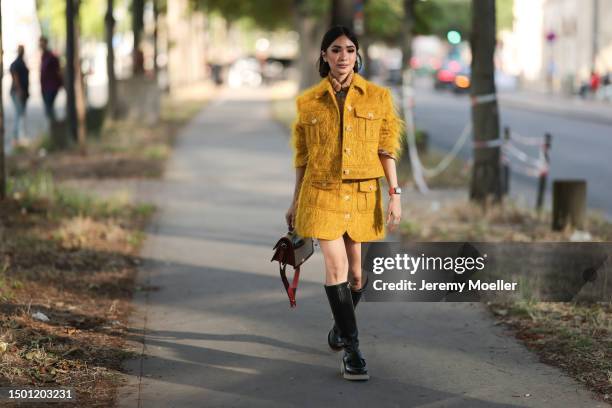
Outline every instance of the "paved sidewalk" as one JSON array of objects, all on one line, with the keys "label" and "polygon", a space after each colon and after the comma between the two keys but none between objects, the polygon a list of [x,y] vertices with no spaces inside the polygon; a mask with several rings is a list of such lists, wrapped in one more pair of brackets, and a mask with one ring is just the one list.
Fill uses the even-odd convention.
[{"label": "paved sidewalk", "polygon": [[358,309],[362,346],[372,377],[368,383],[349,383],[339,377],[339,355],[328,351],[325,337],[332,321],[323,286],[323,262],[319,249],[303,269],[297,309],[290,310],[275,264],[269,262],[274,241],[284,232],[284,213],[291,197],[294,178],[286,130],[270,120],[266,90],[225,92],[219,100],[209,105],[182,133],[155,200],[161,209],[143,249],[144,264],[139,274],[139,284],[144,290],[137,293],[131,326],[137,352],[144,351],[144,357],[127,362],[126,386],[120,390],[119,407],[263,407],[318,406],[446,407],[602,407],[581,386],[551,367],[538,363],[536,358],[494,324],[481,304],[412,303],[362,303]]}]

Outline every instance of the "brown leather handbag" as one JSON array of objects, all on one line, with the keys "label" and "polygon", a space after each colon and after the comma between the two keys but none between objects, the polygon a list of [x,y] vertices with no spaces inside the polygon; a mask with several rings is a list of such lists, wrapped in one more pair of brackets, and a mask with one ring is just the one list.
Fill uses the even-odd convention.
[{"label": "brown leather handbag", "polygon": [[[289,299],[291,308],[296,307],[296,293],[299,279],[300,267],[314,252],[314,248],[313,239],[300,236],[291,229],[287,234],[279,239],[273,249],[275,251],[271,261],[278,261],[280,274],[281,278]],[[288,281],[285,270],[287,265],[291,265],[294,269],[294,275],[291,285]]]}]

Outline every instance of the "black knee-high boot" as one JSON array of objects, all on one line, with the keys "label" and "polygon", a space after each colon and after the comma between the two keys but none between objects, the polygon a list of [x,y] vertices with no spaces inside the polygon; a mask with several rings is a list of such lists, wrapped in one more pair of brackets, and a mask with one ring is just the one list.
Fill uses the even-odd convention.
[{"label": "black knee-high boot", "polygon": [[[331,350],[338,352],[342,350],[344,346],[339,330],[335,323],[328,333],[328,344]],[[367,283],[367,277],[360,289],[356,290],[351,290],[351,296],[355,310],[360,300],[365,287]]]},{"label": "black knee-high boot", "polygon": [[325,289],[335,322],[340,332],[344,347],[344,354],[342,360],[341,371],[345,379],[352,380],[365,380],[369,379],[365,360],[362,356],[359,349],[358,332],[351,292],[348,282],[344,282],[336,285],[325,286]]}]

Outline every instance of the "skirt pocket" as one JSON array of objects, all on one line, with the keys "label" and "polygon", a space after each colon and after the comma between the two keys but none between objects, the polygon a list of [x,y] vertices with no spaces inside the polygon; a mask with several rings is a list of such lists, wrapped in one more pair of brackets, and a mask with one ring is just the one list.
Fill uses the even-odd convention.
[{"label": "skirt pocket", "polygon": [[377,191],[378,189],[378,179],[360,180],[357,193],[357,207],[358,211],[363,212],[370,212],[375,208]]},{"label": "skirt pocket", "polygon": [[318,181],[312,180],[309,186],[308,200],[307,203],[311,206],[319,209],[340,211],[340,182]]}]

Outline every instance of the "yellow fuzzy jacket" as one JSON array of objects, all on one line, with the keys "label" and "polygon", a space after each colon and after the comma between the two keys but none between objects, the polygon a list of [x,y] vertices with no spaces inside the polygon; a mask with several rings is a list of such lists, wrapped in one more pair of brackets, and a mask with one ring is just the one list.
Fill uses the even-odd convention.
[{"label": "yellow fuzzy jacket", "polygon": [[[385,175],[380,161],[379,152],[398,159],[402,151],[401,140],[402,121],[399,117],[389,89],[377,86],[355,73],[344,103],[343,112],[339,112],[337,101],[329,80],[325,77],[316,85],[306,90],[296,98],[298,116],[294,123],[291,140],[294,151],[294,167],[306,166],[297,205],[296,229],[299,235],[325,239],[337,239],[346,231],[352,239],[359,242],[370,241],[384,238],[382,199],[378,178]],[[342,183],[343,180],[353,180],[353,183]]]},{"label": "yellow fuzzy jacket", "polygon": [[[402,150],[400,138],[403,122],[398,115],[389,89],[369,82],[359,74],[355,73],[344,103],[344,111],[340,113],[333,89],[328,79],[324,78],[316,85],[306,90],[296,98],[298,116],[293,125],[292,140],[295,167],[307,166],[306,171],[309,178],[333,182],[345,179],[367,179],[385,176],[378,154],[380,150],[398,159]],[[343,129],[340,133],[340,114],[343,115]]]}]

